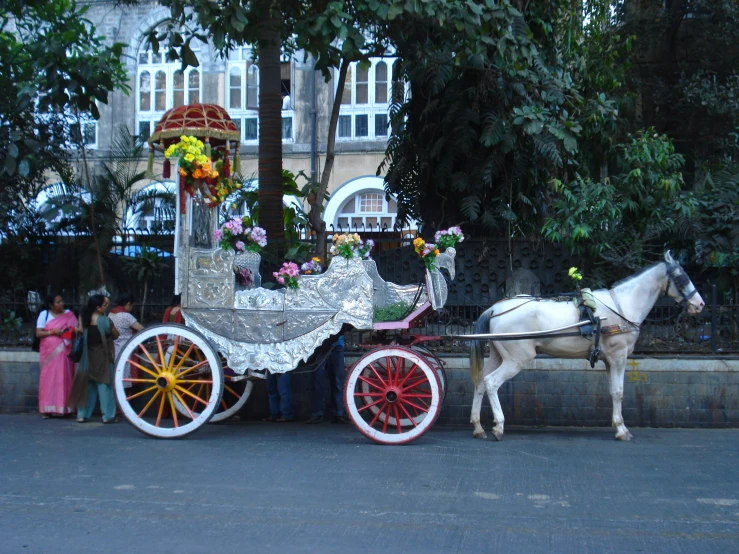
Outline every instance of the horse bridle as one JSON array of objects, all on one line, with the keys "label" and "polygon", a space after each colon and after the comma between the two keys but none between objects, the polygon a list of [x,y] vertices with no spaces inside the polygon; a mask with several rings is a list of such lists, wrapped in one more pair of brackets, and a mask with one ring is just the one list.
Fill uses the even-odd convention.
[{"label": "horse bridle", "polygon": [[668,264],[667,272],[668,282],[663,293],[666,296],[669,290],[669,283],[672,282],[682,298],[679,304],[684,304],[686,308],[690,298],[697,294],[697,289],[693,286],[691,293],[686,294],[685,290],[691,283],[690,279],[678,263],[671,264]]}]

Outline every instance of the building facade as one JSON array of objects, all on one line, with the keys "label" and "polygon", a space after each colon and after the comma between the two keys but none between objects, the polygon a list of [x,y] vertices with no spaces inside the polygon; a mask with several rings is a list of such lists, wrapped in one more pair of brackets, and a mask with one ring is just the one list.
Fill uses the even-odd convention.
[{"label": "building facade", "polygon": [[[98,121],[86,120],[81,131],[89,148],[103,154],[109,147],[118,127],[124,125],[133,133],[146,137],[153,132],[156,123],[166,111],[176,106],[193,103],[214,103],[225,108],[241,132],[242,175],[257,178],[259,120],[258,116],[259,68],[250,47],[239,48],[223,58],[209,42],[192,44],[200,65],[182,70],[180,62],[167,62],[164,47],[157,53],[147,43],[147,33],[165,23],[170,16],[169,10],[153,2],[129,6],[106,0],[89,2],[88,17],[107,41],[125,43],[124,60],[129,78],[130,94],[118,91],[110,95],[108,104],[99,106],[101,116]],[[383,159],[389,131],[389,104],[393,58],[375,58],[367,70],[354,64],[350,67],[344,89],[336,140],[336,155],[329,185],[332,198],[326,208],[326,220],[329,225],[361,229],[378,226],[390,228],[394,225],[397,209],[394,201],[385,199],[382,177],[376,177],[377,168]],[[281,71],[283,95],[282,127],[283,141],[283,167],[295,173],[302,171],[310,175],[312,156],[319,177],[325,158],[329,117],[335,95],[335,81],[326,82],[322,75],[314,71],[312,61],[299,54],[283,57]],[[154,175],[161,175],[161,157],[155,161]],[[141,217],[136,226],[148,226],[150,221]],[[311,112],[316,112],[316,125],[311,125]]]}]

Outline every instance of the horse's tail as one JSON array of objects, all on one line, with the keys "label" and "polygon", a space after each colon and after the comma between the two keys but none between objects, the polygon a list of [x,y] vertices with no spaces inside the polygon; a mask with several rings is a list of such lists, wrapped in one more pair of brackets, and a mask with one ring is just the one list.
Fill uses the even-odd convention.
[{"label": "horse's tail", "polygon": [[[480,383],[484,358],[484,340],[471,340],[470,361],[470,374],[472,382],[476,385]],[[490,333],[490,320],[493,314],[493,306],[481,314],[475,325],[474,334]]]}]

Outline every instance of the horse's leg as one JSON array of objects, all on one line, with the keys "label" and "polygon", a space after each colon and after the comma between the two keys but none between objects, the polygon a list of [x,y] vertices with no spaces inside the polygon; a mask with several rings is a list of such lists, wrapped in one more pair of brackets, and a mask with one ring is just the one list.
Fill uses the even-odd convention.
[{"label": "horse's leg", "polygon": [[616,433],[615,437],[617,440],[628,441],[632,439],[632,435],[625,426],[622,414],[622,407],[626,361],[626,355],[621,356],[617,356],[609,360],[604,360],[610,377],[610,389],[613,405],[612,426],[616,428]]},{"label": "horse's leg", "polygon": [[473,437],[485,439],[487,436],[481,424],[481,406],[485,392],[485,386],[484,381],[485,377],[491,373],[500,365],[501,361],[500,356],[491,342],[490,347],[490,355],[483,368],[482,374],[480,378],[480,382],[475,385],[470,422],[474,425]]},{"label": "horse's leg", "polygon": [[498,395],[498,390],[501,385],[519,373],[521,366],[516,362],[512,360],[505,360],[491,374],[486,376],[483,381],[494,413],[495,424],[492,430],[494,436],[498,441],[502,440],[504,429],[504,416]]},{"label": "horse's leg", "polygon": [[485,439],[487,436],[481,424],[481,406],[485,391],[485,386],[482,380],[475,386],[472,406],[470,423],[474,425],[473,436],[475,438]]}]

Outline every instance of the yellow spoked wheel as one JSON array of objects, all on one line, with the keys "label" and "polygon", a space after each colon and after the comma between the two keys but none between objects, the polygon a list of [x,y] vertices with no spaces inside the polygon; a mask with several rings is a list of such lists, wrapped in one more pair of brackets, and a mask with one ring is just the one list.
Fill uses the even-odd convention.
[{"label": "yellow spoked wheel", "polygon": [[[219,407],[224,387],[223,372],[218,354],[203,336],[193,330],[179,324],[157,324],[136,334],[126,343],[117,360],[115,375],[115,391],[120,408],[126,418],[142,432],[160,438],[176,438],[192,433],[211,419]],[[126,363],[131,365],[131,377],[125,377]],[[193,402],[199,407],[197,412],[190,408]],[[132,388],[124,388],[125,382],[132,383]],[[177,408],[177,404],[184,408],[182,413]]]},{"label": "yellow spoked wheel", "polygon": [[[228,366],[228,362],[223,355],[219,353],[224,375],[224,390],[217,410],[208,423],[216,423],[226,421],[234,416],[242,409],[249,397],[253,388],[253,381],[245,380],[238,375]],[[187,415],[189,411],[193,413],[198,413],[203,405],[201,401],[207,399],[210,395],[210,386],[206,384],[192,384],[187,389],[194,395],[184,398],[185,403],[183,404],[176,400],[175,407],[180,414]]]}]

